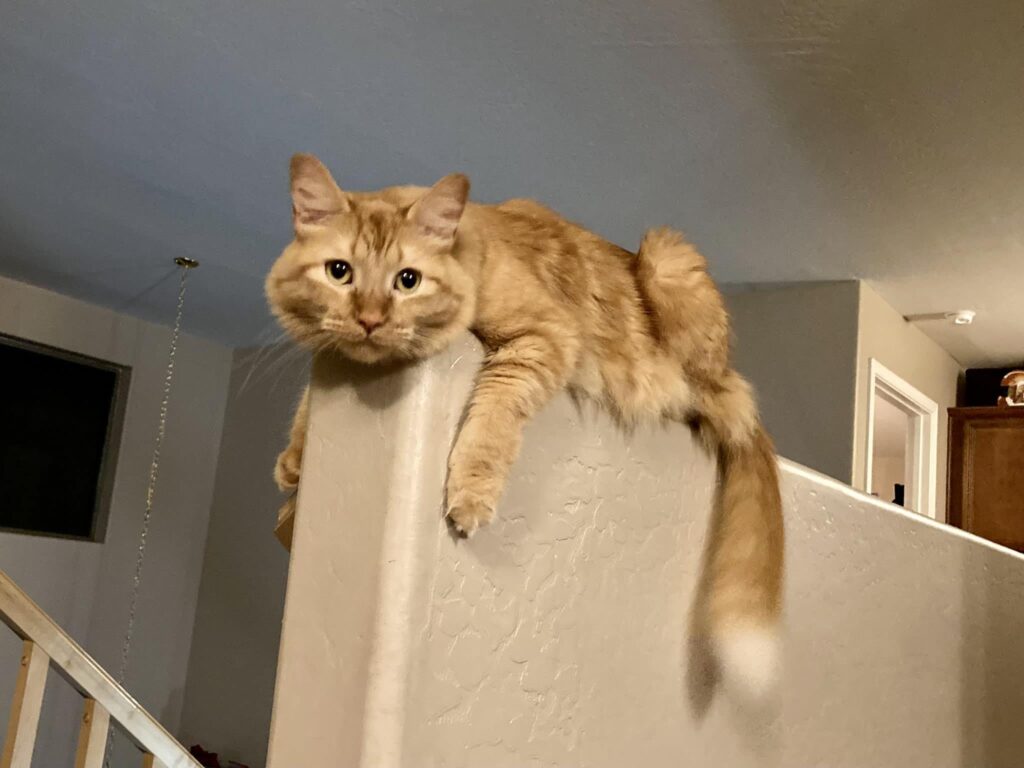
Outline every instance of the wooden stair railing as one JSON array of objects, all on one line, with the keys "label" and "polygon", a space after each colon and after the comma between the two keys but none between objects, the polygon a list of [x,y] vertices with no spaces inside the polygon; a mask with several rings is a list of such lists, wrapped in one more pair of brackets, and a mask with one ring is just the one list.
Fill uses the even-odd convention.
[{"label": "wooden stair railing", "polygon": [[0,760],[0,768],[30,768],[48,669],[52,665],[83,697],[83,711],[74,768],[102,768],[110,723],[115,722],[141,751],[141,763],[144,768],[199,768],[199,763],[103,669],[18,587],[5,572],[0,571],[0,617],[24,642],[20,669],[11,708],[8,728]]}]

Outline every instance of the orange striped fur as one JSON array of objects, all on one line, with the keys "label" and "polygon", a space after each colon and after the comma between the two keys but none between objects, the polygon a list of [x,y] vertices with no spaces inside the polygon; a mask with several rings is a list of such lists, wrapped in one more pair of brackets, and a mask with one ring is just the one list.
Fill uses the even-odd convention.
[{"label": "orange striped fur", "polygon": [[[446,510],[455,529],[468,536],[492,519],[521,442],[522,427],[553,395],[564,389],[602,404],[623,426],[666,418],[690,424],[719,462],[720,483],[705,575],[705,596],[695,625],[707,629],[725,673],[754,695],[763,692],[773,681],[782,584],[783,530],[776,461],[747,383],[729,365],[729,324],[722,298],[707,272],[705,260],[679,233],[666,229],[648,232],[636,254],[618,247],[531,200],[514,200],[491,206],[467,202],[469,183],[462,175],[447,176],[431,188],[398,187],[367,193],[342,191],[317,158],[299,154],[292,159],[291,178],[295,238],[274,265],[267,279],[267,294],[278,319],[298,341],[318,350],[331,349],[364,363],[423,358],[438,351],[467,329],[476,334],[488,351],[465,420],[450,455]],[[284,491],[297,487],[306,411],[303,403],[287,450],[280,457],[275,476]],[[403,270],[413,270],[416,286],[406,291],[401,284]]]}]

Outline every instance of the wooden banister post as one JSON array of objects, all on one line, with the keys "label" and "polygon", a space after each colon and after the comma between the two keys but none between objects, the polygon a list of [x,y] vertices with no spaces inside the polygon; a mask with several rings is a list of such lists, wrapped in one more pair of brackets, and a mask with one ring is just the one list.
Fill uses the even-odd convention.
[{"label": "wooden banister post", "polygon": [[11,708],[8,729],[0,764],[0,768],[30,768],[40,714],[50,658],[39,646],[30,640],[24,640],[20,669]]},{"label": "wooden banister post", "polygon": [[[0,768],[29,768],[48,666],[52,659],[55,669],[85,698],[95,700],[96,705],[92,710],[93,719],[104,717],[115,722],[139,749],[159,757],[161,768],[199,768],[198,762],[102,668],[91,658],[4,573],[0,570],[0,620],[25,640],[25,649]],[[91,745],[96,733],[88,735]]]},{"label": "wooden banister post", "polygon": [[148,753],[143,755],[143,768],[164,768],[164,765],[153,755]]},{"label": "wooden banister post", "polygon": [[109,714],[105,708],[93,699],[85,699],[74,768],[101,768],[104,760],[110,720]]}]

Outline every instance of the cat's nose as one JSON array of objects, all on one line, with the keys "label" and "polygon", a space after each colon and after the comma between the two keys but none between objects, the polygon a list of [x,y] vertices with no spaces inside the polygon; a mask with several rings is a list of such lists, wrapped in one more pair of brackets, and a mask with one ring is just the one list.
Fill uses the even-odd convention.
[{"label": "cat's nose", "polygon": [[382,314],[373,312],[362,312],[357,317],[357,322],[363,327],[367,334],[369,334],[378,327],[383,324],[384,318]]}]

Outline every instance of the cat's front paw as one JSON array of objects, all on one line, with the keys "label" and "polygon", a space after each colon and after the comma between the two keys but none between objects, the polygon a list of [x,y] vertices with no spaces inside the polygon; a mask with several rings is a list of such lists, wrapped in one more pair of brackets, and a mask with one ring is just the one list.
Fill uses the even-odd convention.
[{"label": "cat's front paw", "polygon": [[289,447],[279,455],[274,470],[274,479],[279,489],[283,492],[294,491],[298,486],[300,478],[302,455],[302,449],[289,444]]},{"label": "cat's front paw", "polygon": [[449,497],[447,516],[455,530],[464,537],[469,538],[479,528],[491,522],[494,516],[494,508],[480,499],[467,494],[456,494]]}]

